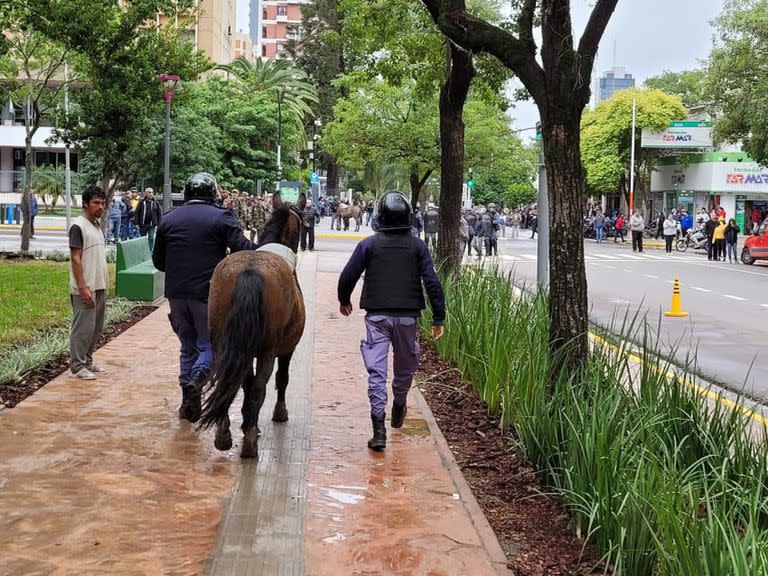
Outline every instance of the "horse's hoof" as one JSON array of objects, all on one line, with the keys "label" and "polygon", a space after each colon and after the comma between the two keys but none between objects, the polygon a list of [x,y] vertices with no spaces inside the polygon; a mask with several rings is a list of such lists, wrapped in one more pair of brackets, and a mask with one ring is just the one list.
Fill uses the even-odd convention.
[{"label": "horse's hoof", "polygon": [[256,427],[253,427],[244,434],[243,443],[241,451],[241,458],[251,458],[258,459],[258,438],[259,434]]},{"label": "horse's hoof", "polygon": [[242,459],[254,459],[258,460],[258,448],[248,448],[246,444],[244,444],[240,455]]},{"label": "horse's hoof", "polygon": [[272,420],[275,422],[284,422],[288,421],[288,414],[287,407],[283,404],[281,405],[276,405],[273,414]]},{"label": "horse's hoof", "polygon": [[226,430],[227,431],[218,431],[215,437],[214,444],[217,450],[223,451],[227,451],[231,449],[233,445],[232,437],[230,431]]}]

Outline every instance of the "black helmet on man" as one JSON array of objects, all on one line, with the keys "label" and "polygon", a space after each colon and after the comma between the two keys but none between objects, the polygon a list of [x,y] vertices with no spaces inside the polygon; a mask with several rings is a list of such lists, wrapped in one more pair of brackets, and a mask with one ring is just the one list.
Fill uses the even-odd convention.
[{"label": "black helmet on man", "polygon": [[385,231],[404,230],[409,230],[412,225],[413,211],[410,203],[406,197],[401,193],[397,191],[388,191],[380,200],[378,206],[378,223],[381,229]]},{"label": "black helmet on man", "polygon": [[184,197],[185,201],[196,200],[202,200],[213,203],[216,199],[218,189],[218,185],[214,176],[208,173],[201,172],[193,175],[187,180],[184,189]]}]

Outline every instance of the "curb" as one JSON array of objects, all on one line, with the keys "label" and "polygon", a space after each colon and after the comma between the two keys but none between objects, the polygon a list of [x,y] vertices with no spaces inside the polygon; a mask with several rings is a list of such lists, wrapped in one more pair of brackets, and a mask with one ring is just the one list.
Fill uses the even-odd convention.
[{"label": "curb", "polygon": [[413,386],[411,393],[415,398],[433,437],[440,457],[457,489],[462,503],[467,511],[493,567],[499,576],[512,576],[512,572],[508,567],[508,560],[495,534],[458,465],[454,459],[453,454],[434,417],[419,387]]},{"label": "curb", "polygon": [[[36,226],[34,230],[53,231],[65,231],[65,227],[49,226]],[[0,224],[0,229],[20,230],[22,226],[13,224]]]}]

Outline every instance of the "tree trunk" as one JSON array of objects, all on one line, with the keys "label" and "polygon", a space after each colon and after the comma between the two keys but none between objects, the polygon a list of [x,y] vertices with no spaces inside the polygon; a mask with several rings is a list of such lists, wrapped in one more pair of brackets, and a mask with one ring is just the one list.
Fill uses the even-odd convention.
[{"label": "tree trunk", "polygon": [[582,216],[584,204],[583,181],[583,171],[580,154],[580,123],[578,113],[564,120],[550,123],[545,120],[543,124],[543,136],[547,174],[550,222],[550,272],[549,295],[550,329],[550,349],[554,359],[562,359],[561,353],[566,352],[566,365],[575,370],[582,369],[588,356],[588,309],[586,276],[584,264],[584,250]]},{"label": "tree trunk", "polygon": [[329,156],[326,174],[326,195],[331,196],[339,193],[340,171],[340,167],[336,160],[330,157]]},{"label": "tree trunk", "polygon": [[459,269],[461,261],[458,244],[464,176],[465,126],[463,119],[463,109],[475,72],[471,54],[452,43],[448,43],[447,56],[446,77],[440,92],[441,183],[439,228],[437,254],[439,266],[448,274]]},{"label": "tree trunk", "polygon": [[26,134],[25,141],[25,173],[24,188],[22,198],[22,214],[23,222],[21,232],[21,252],[29,252],[31,230],[30,221],[30,214],[31,210],[30,205],[34,163],[32,144],[33,132]]},{"label": "tree trunk", "polygon": [[411,204],[414,212],[417,210],[421,191],[424,185],[433,171],[432,169],[428,169],[420,179],[419,174],[418,167],[413,167],[409,173],[409,177],[411,192]]}]

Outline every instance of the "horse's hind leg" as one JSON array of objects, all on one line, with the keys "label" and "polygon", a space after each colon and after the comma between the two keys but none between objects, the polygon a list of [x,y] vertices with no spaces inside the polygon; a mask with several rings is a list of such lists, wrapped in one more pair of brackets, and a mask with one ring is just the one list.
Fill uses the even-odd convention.
[{"label": "horse's hind leg", "polygon": [[278,368],[276,376],[277,401],[274,410],[272,418],[274,422],[286,422],[288,419],[288,413],[285,401],[285,394],[289,379],[289,368],[293,353],[293,350],[289,354],[278,357]]},{"label": "horse's hind leg", "polygon": [[266,385],[273,371],[275,362],[275,355],[258,357],[255,375],[251,381],[251,391],[245,396],[249,403],[249,411],[251,419],[246,429],[244,421],[244,436],[241,454],[241,458],[258,458],[258,416],[266,395]]},{"label": "horse's hind leg", "polygon": [[230,420],[228,415],[225,415],[221,421],[217,423],[217,428],[214,443],[217,450],[224,451],[230,450],[233,444],[230,429]]}]

